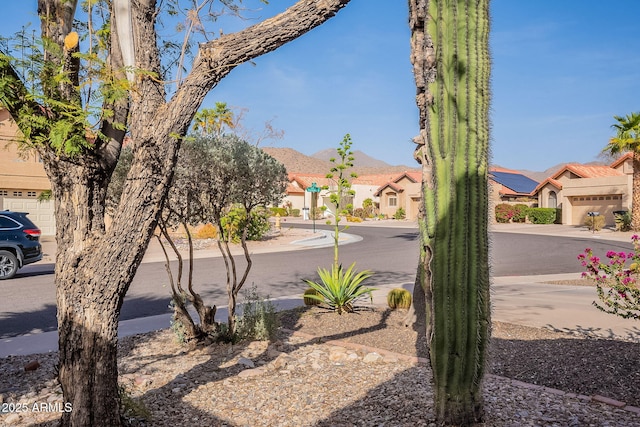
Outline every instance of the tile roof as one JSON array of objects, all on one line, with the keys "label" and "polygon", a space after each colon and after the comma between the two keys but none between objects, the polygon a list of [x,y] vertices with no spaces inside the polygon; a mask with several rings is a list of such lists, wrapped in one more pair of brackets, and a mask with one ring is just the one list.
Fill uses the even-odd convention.
[{"label": "tile roof", "polygon": [[584,165],[576,163],[572,163],[566,165],[553,175],[551,178],[557,179],[564,171],[569,171],[582,178],[594,178],[612,176],[619,176],[624,175],[624,173],[609,166],[589,165]]}]

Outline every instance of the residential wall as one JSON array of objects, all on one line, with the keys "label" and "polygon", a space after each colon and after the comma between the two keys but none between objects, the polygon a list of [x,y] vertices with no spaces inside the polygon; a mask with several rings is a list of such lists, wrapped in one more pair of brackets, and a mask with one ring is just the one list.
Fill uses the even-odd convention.
[{"label": "residential wall", "polygon": [[8,210],[28,212],[30,218],[41,230],[43,235],[55,235],[55,223],[53,202],[38,202],[37,198],[43,191],[52,189],[45,172],[44,167],[36,153],[24,153],[19,150],[17,143],[20,139],[20,134],[14,122],[6,110],[0,108],[0,210]]},{"label": "residential wall", "polygon": [[596,178],[571,178],[567,173],[558,178],[562,185],[561,191],[551,185],[544,186],[538,193],[538,202],[541,207],[549,207],[549,195],[551,191],[556,191],[557,195],[558,208],[562,209],[562,223],[568,225],[581,225],[587,211],[597,211],[605,216],[606,225],[615,225],[613,211],[622,209],[627,211],[631,206],[631,189],[632,175],[627,175]]}]

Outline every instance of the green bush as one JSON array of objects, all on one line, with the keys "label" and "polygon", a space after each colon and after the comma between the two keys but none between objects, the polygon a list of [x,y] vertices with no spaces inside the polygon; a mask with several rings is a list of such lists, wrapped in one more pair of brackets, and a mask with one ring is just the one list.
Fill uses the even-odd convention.
[{"label": "green bush", "polygon": [[225,232],[224,234],[228,241],[236,243],[240,242],[243,230],[247,227],[247,240],[259,240],[263,238],[266,233],[271,229],[266,210],[257,208],[252,211],[250,221],[247,222],[247,216],[244,207],[236,205],[221,219],[221,227]]},{"label": "green bush", "polygon": [[405,219],[406,215],[405,210],[401,207],[399,207],[396,211],[394,215],[394,219],[399,220]]},{"label": "green bush", "polygon": [[309,295],[312,295],[321,296],[320,292],[313,288],[310,288],[306,289],[303,295],[303,299],[305,306],[313,306],[318,305],[322,302],[317,299],[312,298],[308,298]]},{"label": "green bush", "polygon": [[300,217],[300,209],[296,208],[292,208],[294,209],[291,209],[291,216],[296,217]]},{"label": "green bush", "polygon": [[278,327],[278,320],[276,308],[272,302],[267,299],[262,298],[257,291],[257,287],[254,283],[252,287],[244,292],[245,301],[242,305],[242,315],[238,320],[236,331],[237,340],[266,340],[273,339],[276,335]]},{"label": "green bush", "polygon": [[557,213],[557,209],[553,208],[529,208],[528,212],[528,216],[530,221],[535,224],[553,224],[556,220]]},{"label": "green bush", "polygon": [[603,215],[599,215],[594,217],[592,216],[586,216],[583,223],[591,230],[600,231],[605,225],[605,216]]},{"label": "green bush", "polygon": [[287,210],[286,208],[276,207],[270,207],[269,210],[271,214],[271,216],[276,216],[276,214],[279,214],[281,217],[286,216],[287,216]]},{"label": "green bush", "polygon": [[506,203],[502,203],[495,206],[495,218],[498,223],[507,223],[511,222],[514,217],[516,216],[516,212],[514,206]]},{"label": "green bush", "polygon": [[353,312],[357,301],[367,295],[372,299],[371,292],[376,289],[365,287],[362,282],[372,276],[373,272],[366,270],[356,273],[354,270],[355,262],[345,271],[341,266],[332,266],[331,270],[319,268],[318,271],[321,281],[319,283],[305,279],[305,282],[312,288],[318,291],[321,295],[307,295],[308,298],[315,299],[327,305],[329,309],[333,310],[340,314],[344,312]]},{"label": "green bush", "polygon": [[408,290],[400,288],[395,288],[388,292],[387,298],[388,306],[392,309],[398,309],[396,308],[405,309],[409,309],[411,305],[412,299],[412,295]]}]

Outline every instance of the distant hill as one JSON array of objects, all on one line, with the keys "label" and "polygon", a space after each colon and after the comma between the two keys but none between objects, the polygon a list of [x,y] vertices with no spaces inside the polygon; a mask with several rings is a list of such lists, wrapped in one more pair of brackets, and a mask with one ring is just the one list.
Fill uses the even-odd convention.
[{"label": "distant hill", "polygon": [[[270,155],[285,165],[288,173],[296,173],[327,174],[333,165],[328,159],[337,155],[335,149],[324,150],[311,156],[306,155],[290,148],[262,147],[263,151]],[[354,172],[360,175],[396,173],[401,173],[408,170],[419,170],[419,168],[410,168],[406,166],[392,166],[382,161],[369,156],[359,150],[353,153],[355,158],[354,165]]]}]

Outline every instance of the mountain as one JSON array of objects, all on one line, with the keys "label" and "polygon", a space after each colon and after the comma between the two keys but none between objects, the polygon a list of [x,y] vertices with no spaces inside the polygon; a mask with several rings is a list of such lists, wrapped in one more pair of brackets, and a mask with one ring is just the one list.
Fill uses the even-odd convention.
[{"label": "mountain", "polygon": [[[333,165],[328,159],[337,155],[335,149],[324,150],[311,156],[306,155],[290,148],[262,147],[263,151],[270,155],[285,165],[288,173],[327,174]],[[359,175],[382,174],[389,174],[401,173],[408,170],[421,170],[418,168],[410,168],[406,166],[392,166],[384,162],[371,157],[360,151],[353,152],[355,158],[353,171]]]}]

